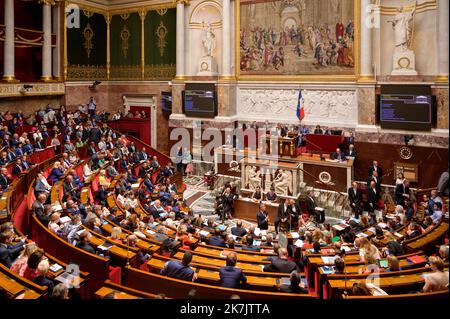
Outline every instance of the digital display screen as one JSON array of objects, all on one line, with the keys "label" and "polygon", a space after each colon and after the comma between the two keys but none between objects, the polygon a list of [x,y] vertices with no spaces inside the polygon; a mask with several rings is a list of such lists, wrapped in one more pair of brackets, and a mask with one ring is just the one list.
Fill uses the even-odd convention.
[{"label": "digital display screen", "polygon": [[187,116],[198,117],[202,117],[213,118],[216,114],[215,92],[210,90],[186,90],[184,93],[184,102],[183,100],[184,111]]},{"label": "digital display screen", "polygon": [[432,127],[432,122],[433,112],[431,92],[428,93],[427,90],[416,90],[416,92],[410,89],[409,92],[404,88],[400,90],[393,90],[390,87],[389,90],[382,90],[382,93],[380,97],[379,116],[381,128],[388,129],[404,130],[423,131],[430,131]]},{"label": "digital display screen", "polygon": [[170,92],[162,92],[161,99],[161,104],[163,113],[164,112],[172,112],[172,96]]}]

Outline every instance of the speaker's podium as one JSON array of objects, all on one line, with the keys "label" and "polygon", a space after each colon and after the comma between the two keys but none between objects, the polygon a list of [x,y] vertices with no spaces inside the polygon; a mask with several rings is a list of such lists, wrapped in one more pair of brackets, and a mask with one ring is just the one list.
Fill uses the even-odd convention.
[{"label": "speaker's podium", "polygon": [[265,141],[265,146],[266,154],[278,154],[279,156],[290,157],[296,158],[300,154],[297,148],[299,136],[297,135],[289,135],[285,137],[277,136],[271,136],[269,133],[265,136],[261,136],[259,142],[259,147],[263,147],[264,139]]}]

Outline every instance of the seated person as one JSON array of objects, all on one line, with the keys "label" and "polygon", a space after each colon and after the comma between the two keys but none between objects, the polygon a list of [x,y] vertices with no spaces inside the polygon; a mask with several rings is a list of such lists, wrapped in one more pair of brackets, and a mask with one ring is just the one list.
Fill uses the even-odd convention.
[{"label": "seated person", "polygon": [[423,288],[423,292],[431,292],[444,290],[448,291],[449,279],[449,271],[444,271],[445,267],[444,263],[440,257],[431,256],[429,259],[430,268],[434,271],[425,277],[425,284]]},{"label": "seated person", "polygon": [[289,285],[285,284],[281,285],[280,288],[280,292],[289,293],[297,293],[308,294],[308,289],[305,288],[305,284],[301,281],[301,275],[296,271],[292,271],[290,275],[290,283]]},{"label": "seated person", "polygon": [[221,235],[221,232],[219,228],[215,228],[214,235],[210,237],[209,236],[208,244],[213,246],[222,247],[226,247],[226,243],[224,239]]},{"label": "seated person", "polygon": [[232,252],[227,255],[226,266],[219,268],[220,282],[220,286],[227,288],[239,288],[247,282],[247,279],[242,270],[236,267],[237,257],[236,253]]},{"label": "seated person", "polygon": [[347,159],[351,160],[352,159],[354,160],[355,159],[357,155],[357,151],[354,149],[354,145],[350,143],[349,148],[345,155]]},{"label": "seated person", "polygon": [[252,199],[257,200],[257,201],[262,200],[262,196],[261,187],[259,186],[257,186],[254,193],[253,192]]},{"label": "seated person", "polygon": [[251,236],[250,234],[246,236],[246,244],[242,246],[242,250],[245,251],[253,251],[258,252],[260,251],[260,247],[255,245],[253,245],[254,241],[253,236]]},{"label": "seated person", "polygon": [[345,154],[342,152],[341,151],[339,147],[338,149],[337,147],[336,152],[335,152],[331,154],[331,159],[334,160],[344,161],[346,158],[345,159]]},{"label": "seated person", "polygon": [[442,210],[442,204],[441,202],[437,202],[435,203],[434,204],[434,211],[432,215],[431,216],[432,219],[434,224],[438,224],[442,218],[443,215]]},{"label": "seated person", "polygon": [[95,250],[90,243],[92,235],[91,234],[89,231],[85,230],[79,236],[79,242],[75,246],[87,252],[94,254],[96,254]]},{"label": "seated person", "polygon": [[236,226],[232,228],[231,229],[231,234],[238,237],[242,237],[246,235],[247,234],[247,230],[243,227],[242,226],[242,220],[237,220],[236,222]]},{"label": "seated person", "polygon": [[273,202],[277,200],[277,196],[275,192],[275,188],[273,187],[271,187],[269,191],[266,195],[266,199],[267,201],[271,201]]},{"label": "seated person", "polygon": [[7,230],[0,233],[0,262],[8,268],[10,268],[13,263],[19,255],[24,246],[26,240],[26,236],[20,239],[19,243],[13,245],[12,242],[14,235],[11,231]]},{"label": "seated person", "polygon": [[358,282],[353,284],[352,291],[352,295],[357,296],[375,296],[388,295],[385,291],[378,287],[373,284],[364,282]]},{"label": "seated person", "polygon": [[38,265],[37,270],[37,277],[34,278],[33,282],[41,286],[46,286],[48,289],[48,294],[52,296],[52,294],[54,287],[53,281],[48,278],[47,275],[50,266],[49,263],[48,259],[42,259]]},{"label": "seated person", "polygon": [[271,272],[286,273],[290,273],[295,270],[297,270],[297,266],[296,263],[288,260],[288,253],[286,249],[284,248],[280,248],[279,251],[279,258],[275,259],[273,259],[269,265],[265,265],[263,269],[264,272]]},{"label": "seated person", "polygon": [[166,276],[177,279],[189,281],[193,281],[196,279],[196,275],[193,269],[189,265],[192,260],[192,253],[189,251],[185,251],[182,261],[175,260],[171,260],[165,263],[164,268],[160,270],[160,274]]}]

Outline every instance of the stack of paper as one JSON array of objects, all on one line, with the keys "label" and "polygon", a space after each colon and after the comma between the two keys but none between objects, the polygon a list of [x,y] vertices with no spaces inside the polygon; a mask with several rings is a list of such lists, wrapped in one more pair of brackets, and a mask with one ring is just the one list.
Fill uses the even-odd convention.
[{"label": "stack of paper", "polygon": [[205,230],[202,230],[198,233],[200,233],[200,235],[205,237],[209,235],[210,233],[209,232]]},{"label": "stack of paper", "polygon": [[295,241],[294,245],[297,247],[302,248],[304,244],[302,240],[298,239],[299,240]]},{"label": "stack of paper", "polygon": [[378,223],[378,226],[384,229],[389,227],[388,226],[386,223],[379,222],[381,223]]},{"label": "stack of paper", "polygon": [[49,268],[52,272],[56,272],[63,268],[62,266],[56,263],[49,267]]},{"label": "stack of paper", "polygon": [[145,230],[148,231],[146,232],[152,235],[156,234],[155,233],[155,232],[149,229]]},{"label": "stack of paper", "polygon": [[324,263],[327,264],[334,264],[334,259],[335,261],[336,256],[331,256],[333,257],[327,256],[323,256],[321,257]]},{"label": "stack of paper", "polygon": [[64,224],[71,221],[71,218],[69,216],[65,216],[60,218],[60,223]]},{"label": "stack of paper", "polygon": [[358,237],[368,237],[368,235],[362,232],[360,233],[359,233],[355,236]]},{"label": "stack of paper", "polygon": [[292,232],[290,233],[293,239],[298,239],[300,237],[298,233],[299,232]]},{"label": "stack of paper", "polygon": [[346,230],[345,229],[345,227],[343,227],[340,225],[335,225],[332,227],[338,231]]}]

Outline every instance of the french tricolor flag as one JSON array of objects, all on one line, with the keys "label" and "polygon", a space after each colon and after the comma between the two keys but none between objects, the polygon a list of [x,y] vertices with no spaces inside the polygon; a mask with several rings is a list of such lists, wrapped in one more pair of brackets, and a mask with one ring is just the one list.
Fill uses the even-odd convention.
[{"label": "french tricolor flag", "polygon": [[301,120],[303,120],[305,113],[304,115],[304,110],[302,98],[302,93],[300,89],[299,92],[298,102],[297,109],[297,116],[301,122]]}]

